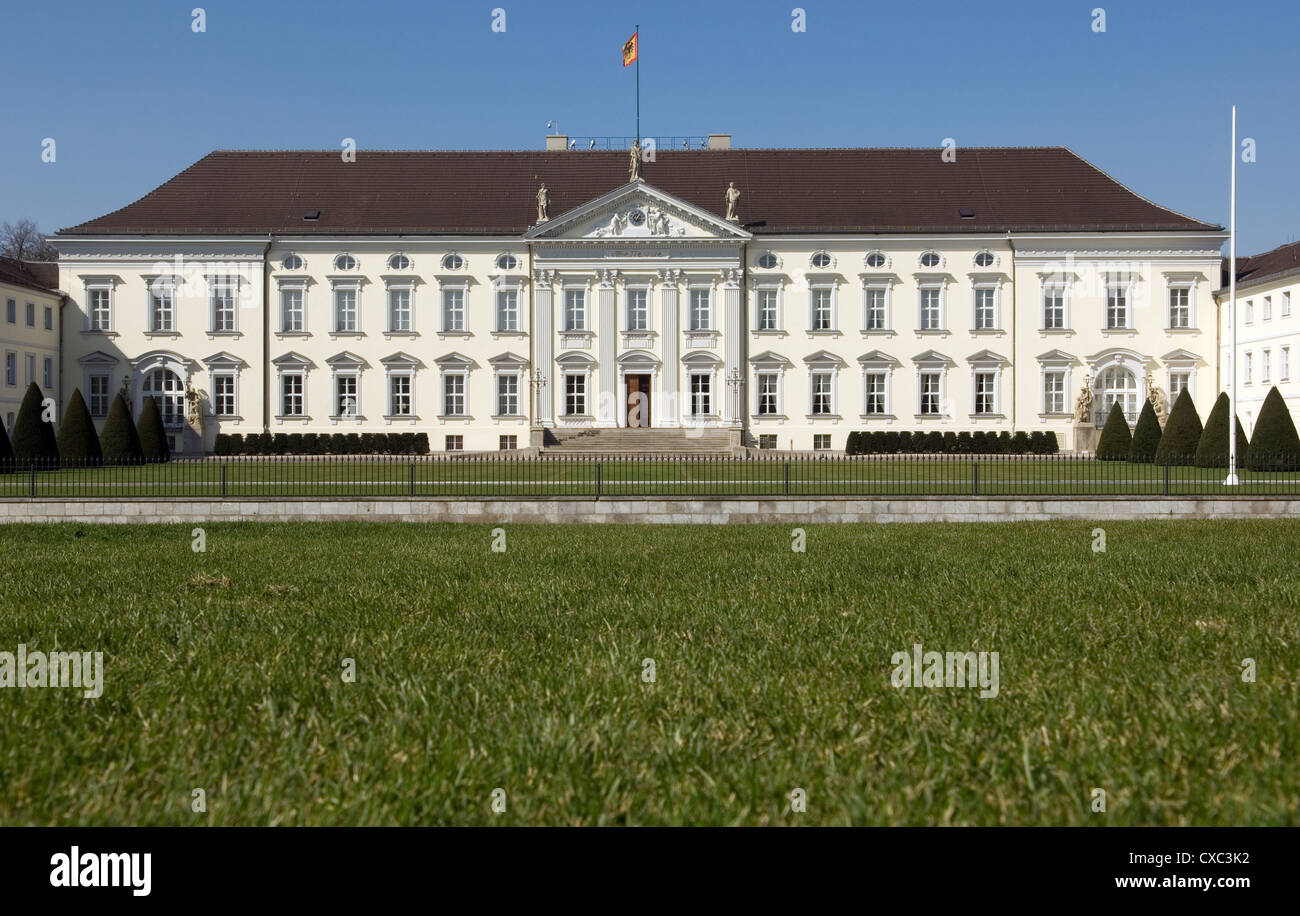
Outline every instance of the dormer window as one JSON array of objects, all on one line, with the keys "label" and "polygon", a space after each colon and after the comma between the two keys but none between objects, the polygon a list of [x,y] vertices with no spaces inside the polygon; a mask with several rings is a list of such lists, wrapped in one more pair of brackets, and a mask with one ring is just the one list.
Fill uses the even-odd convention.
[{"label": "dormer window", "polygon": [[304,265],[303,259],[299,256],[295,254],[289,254],[283,260],[281,265],[284,270],[294,271],[303,269]]},{"label": "dormer window", "polygon": [[356,259],[352,256],[348,254],[342,254],[335,258],[334,265],[335,269],[343,271],[348,271],[356,269],[357,265]]},{"label": "dormer window", "polygon": [[831,257],[825,250],[814,253],[809,262],[813,268],[820,269],[825,269],[830,267],[833,262]]},{"label": "dormer window", "polygon": [[407,256],[401,253],[392,255],[388,261],[388,267],[393,270],[408,270],[411,266],[411,259]]},{"label": "dormer window", "polygon": [[879,269],[885,267],[887,260],[885,255],[879,251],[873,251],[866,256],[865,263],[868,268]]},{"label": "dormer window", "polygon": [[941,262],[941,257],[937,252],[931,251],[927,251],[920,256],[920,265],[925,268],[936,268],[940,266]]},{"label": "dormer window", "polygon": [[458,254],[453,253],[445,256],[441,262],[442,268],[446,270],[458,270],[464,267],[464,259]]}]

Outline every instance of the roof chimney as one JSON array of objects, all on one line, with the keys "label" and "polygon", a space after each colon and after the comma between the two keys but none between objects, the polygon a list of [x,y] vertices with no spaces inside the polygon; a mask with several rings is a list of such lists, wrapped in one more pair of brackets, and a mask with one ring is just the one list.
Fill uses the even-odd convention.
[{"label": "roof chimney", "polygon": [[719,149],[731,149],[731,134],[708,134],[708,148],[712,150]]},{"label": "roof chimney", "polygon": [[548,151],[565,151],[568,147],[568,135],[563,135],[555,134],[546,136],[546,144],[545,149]]}]

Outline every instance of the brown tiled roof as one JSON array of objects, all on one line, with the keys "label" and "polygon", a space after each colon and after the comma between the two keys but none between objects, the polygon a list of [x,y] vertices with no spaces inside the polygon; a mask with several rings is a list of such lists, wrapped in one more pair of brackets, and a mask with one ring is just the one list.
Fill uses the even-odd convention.
[{"label": "brown tiled roof", "polygon": [[[1292,274],[1300,274],[1300,241],[1282,246],[1261,254],[1237,259],[1237,283],[1239,288]],[[1227,289],[1229,285],[1229,259],[1225,257],[1222,261],[1221,276],[1221,289]]]},{"label": "brown tiled roof", "polygon": [[0,281],[19,286],[48,292],[58,290],[58,265],[53,262],[20,261],[16,259],[0,256]]},{"label": "brown tiled roof", "polygon": [[[939,149],[735,149],[662,151],[642,169],[645,182],[719,216],[725,211],[724,192],[730,180],[742,191],[738,212],[746,226],[756,233],[1084,231],[1194,231],[1220,228],[1152,204],[1065,148],[959,148],[955,162],[943,162]],[[626,151],[364,151],[348,164],[337,151],[215,151],[130,206],[71,228],[63,233],[521,234],[534,222],[536,188],[546,182],[552,218],[627,183]],[[319,220],[305,221],[305,213],[318,210]],[[973,219],[959,216],[963,207],[974,211]]]}]

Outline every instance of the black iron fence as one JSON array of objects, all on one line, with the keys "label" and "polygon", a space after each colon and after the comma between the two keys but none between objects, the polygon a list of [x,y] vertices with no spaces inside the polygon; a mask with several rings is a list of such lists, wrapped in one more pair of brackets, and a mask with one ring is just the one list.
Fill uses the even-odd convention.
[{"label": "black iron fence", "polygon": [[1226,468],[1112,462],[1073,456],[836,455],[776,454],[737,459],[682,456],[594,457],[523,457],[500,452],[457,455],[409,456],[272,456],[178,459],[160,463],[100,464],[72,461],[15,463],[0,468],[0,498],[71,498],[104,499],[195,498],[479,497],[566,497],[590,499],[621,497],[832,497],[1013,496],[1114,497],[1300,495],[1300,460],[1290,456],[1267,462],[1252,452],[1252,469],[1240,469],[1236,484],[1226,483]]}]

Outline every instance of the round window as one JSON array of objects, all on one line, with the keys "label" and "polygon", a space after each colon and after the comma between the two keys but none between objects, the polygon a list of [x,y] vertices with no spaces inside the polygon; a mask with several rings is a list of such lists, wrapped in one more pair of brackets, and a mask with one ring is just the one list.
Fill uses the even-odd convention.
[{"label": "round window", "polygon": [[402,254],[395,254],[389,260],[389,268],[396,270],[404,270],[410,268],[411,262],[409,258]]},{"label": "round window", "polygon": [[516,257],[510,254],[503,254],[497,258],[497,267],[501,270],[514,270],[518,265],[518,261]]},{"label": "round window", "polygon": [[443,269],[454,270],[460,269],[464,264],[463,258],[457,254],[447,254],[442,261]]},{"label": "round window", "polygon": [[980,267],[985,268],[990,267],[994,264],[995,258],[991,252],[984,251],[978,253],[975,258],[975,264]]},{"label": "round window", "polygon": [[940,256],[934,252],[926,252],[921,257],[920,262],[923,267],[931,268],[939,266],[940,262]]},{"label": "round window", "polygon": [[283,269],[288,270],[297,270],[302,269],[304,263],[302,258],[294,254],[290,254],[283,259],[282,264]]},{"label": "round window", "polygon": [[825,252],[819,252],[814,254],[811,260],[812,266],[816,268],[826,268],[831,265],[832,260],[829,254]]},{"label": "round window", "polygon": [[875,269],[884,268],[886,261],[885,256],[880,252],[871,252],[866,259],[866,265],[871,268]]},{"label": "round window", "polygon": [[777,257],[772,252],[765,252],[758,257],[757,263],[760,268],[767,269],[774,269],[778,263]]},{"label": "round window", "polygon": [[350,255],[339,255],[335,262],[335,267],[340,270],[351,270],[356,268],[357,264],[356,259]]}]

